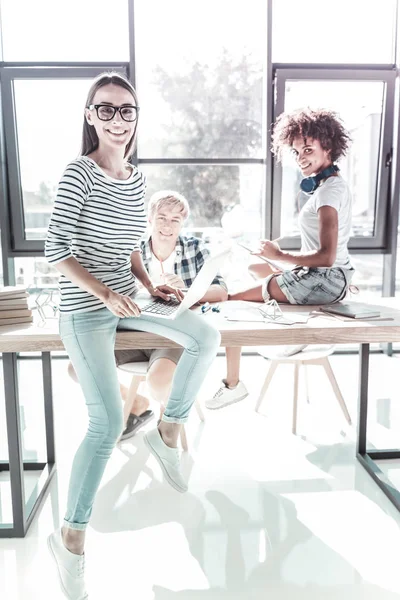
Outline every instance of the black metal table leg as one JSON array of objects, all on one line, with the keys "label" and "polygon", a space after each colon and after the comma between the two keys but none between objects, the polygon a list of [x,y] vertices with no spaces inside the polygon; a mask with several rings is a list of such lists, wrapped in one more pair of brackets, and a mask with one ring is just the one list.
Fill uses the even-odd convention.
[{"label": "black metal table leg", "polygon": [[370,450],[367,449],[367,430],[368,408],[368,391],[369,369],[369,344],[362,344],[360,347],[359,390],[358,421],[356,449],[357,447],[357,458],[361,464],[376,483],[398,510],[400,511],[400,490],[394,487],[390,481],[374,461],[381,459],[400,459],[400,450],[396,449]]},{"label": "black metal table leg", "polygon": [[12,504],[13,522],[12,528],[7,527],[0,531],[0,536],[2,531],[10,533],[12,537],[23,537],[25,534],[25,521],[26,523],[25,506],[24,469],[23,464],[18,389],[17,358],[16,353],[3,353],[3,367],[5,399],[9,460],[9,464]]},{"label": "black metal table leg", "polygon": [[[43,384],[45,412],[47,454],[47,463],[28,461],[24,462],[23,458],[18,387],[17,357],[16,353],[3,353],[3,364],[6,418],[9,456],[8,462],[0,461],[0,471],[10,471],[13,524],[0,522],[0,537],[24,537],[37,511],[41,505],[43,498],[56,469],[55,457],[51,367],[51,358],[50,353],[42,353]],[[25,501],[24,471],[42,471],[32,493],[29,498]]]},{"label": "black metal table leg", "polygon": [[359,355],[360,360],[359,363],[359,386],[357,436],[357,454],[365,455],[366,451],[367,417],[368,417],[368,394],[369,372],[369,351],[370,349],[369,344],[361,344]]},{"label": "black metal table leg", "polygon": [[42,365],[43,383],[44,401],[45,417],[46,437],[47,459],[48,464],[55,464],[55,452],[54,429],[54,419],[53,406],[52,385],[51,356],[50,352],[42,352]]}]

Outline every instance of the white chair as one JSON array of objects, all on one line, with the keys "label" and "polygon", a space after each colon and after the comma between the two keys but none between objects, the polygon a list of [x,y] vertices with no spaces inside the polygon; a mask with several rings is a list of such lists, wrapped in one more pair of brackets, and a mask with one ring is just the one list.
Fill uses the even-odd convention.
[{"label": "white chair", "polygon": [[[127,400],[125,404],[124,413],[126,419],[129,414],[141,382],[146,381],[146,377],[149,363],[146,360],[141,362],[131,362],[119,365],[118,368],[122,371],[130,373],[132,377],[131,383],[129,388]],[[181,443],[183,450],[187,452],[188,448],[185,426],[182,426],[180,435]],[[201,406],[196,398],[195,405],[199,417],[201,421],[204,421],[204,415]]]},{"label": "white chair", "polygon": [[265,397],[269,386],[277,368],[281,364],[294,364],[294,382],[293,405],[292,431],[295,435],[297,431],[298,395],[298,389],[300,366],[304,367],[306,378],[306,383],[307,401],[309,401],[308,394],[307,369],[307,365],[318,365],[324,368],[340,407],[348,424],[351,424],[351,418],[328,358],[334,351],[334,346],[317,347],[307,346],[304,350],[292,356],[286,357],[278,356],[267,348],[257,350],[260,354],[271,361],[270,366],[259,396],[255,409],[258,413],[261,404]]}]

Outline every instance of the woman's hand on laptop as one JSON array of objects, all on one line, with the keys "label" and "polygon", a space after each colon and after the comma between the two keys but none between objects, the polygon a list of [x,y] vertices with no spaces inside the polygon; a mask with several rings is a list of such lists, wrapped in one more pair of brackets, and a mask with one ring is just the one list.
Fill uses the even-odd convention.
[{"label": "woman's hand on laptop", "polygon": [[185,289],[186,287],[185,283],[184,282],[179,276],[175,274],[166,273],[163,275],[164,279],[164,284],[172,286],[181,289]]},{"label": "woman's hand on laptop", "polygon": [[121,318],[126,317],[136,317],[140,315],[141,311],[139,307],[135,304],[131,298],[127,295],[120,294],[109,289],[106,296],[103,300],[106,307],[115,315]]},{"label": "woman's hand on laptop", "polygon": [[173,295],[177,298],[178,301],[182,301],[184,297],[183,292],[179,289],[170,285],[162,284],[156,286],[151,285],[147,289],[152,296],[159,297],[165,300],[170,300],[170,296]]}]

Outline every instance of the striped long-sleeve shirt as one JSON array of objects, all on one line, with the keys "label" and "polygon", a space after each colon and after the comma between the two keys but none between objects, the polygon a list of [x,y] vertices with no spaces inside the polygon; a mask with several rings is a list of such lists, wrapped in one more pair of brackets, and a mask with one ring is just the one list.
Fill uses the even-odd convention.
[{"label": "striped long-sleeve shirt", "polygon": [[[140,251],[139,241],[146,229],[146,216],[144,208],[145,180],[143,176],[134,166],[131,176],[125,180],[117,180],[110,177],[98,167],[92,159],[81,156],[68,165],[60,182],[48,231],[45,247],[45,254],[49,263],[56,264],[72,256],[97,279],[118,293],[131,294],[136,290],[135,278],[131,271],[130,257],[133,251]],[[59,282],[61,299],[60,304],[60,312],[65,313],[90,311],[105,307],[98,298],[83,290],[61,275]]]}]

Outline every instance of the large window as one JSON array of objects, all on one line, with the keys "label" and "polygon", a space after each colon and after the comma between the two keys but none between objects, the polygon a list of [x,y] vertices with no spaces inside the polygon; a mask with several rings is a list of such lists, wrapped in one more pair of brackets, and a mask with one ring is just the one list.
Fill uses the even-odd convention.
[{"label": "large window", "polygon": [[[297,215],[305,199],[298,193],[299,172],[289,157],[281,167],[274,164],[269,147],[271,121],[282,111],[306,105],[330,107],[338,112],[353,136],[352,148],[340,167],[351,188],[354,203],[352,248],[361,289],[375,292],[382,289],[382,254],[391,246],[388,224],[392,185],[399,169],[390,160],[396,153],[398,100],[394,100],[396,77],[397,0],[337,0],[334,6],[317,0],[252,0],[246,4],[229,0],[204,0],[200,4],[183,0],[119,0],[93,3],[83,0],[62,3],[51,0],[0,0],[1,18],[0,97],[6,161],[5,182],[0,184],[3,243],[7,256],[15,257],[15,277],[36,289],[55,286],[58,273],[47,269],[43,255],[44,239],[59,178],[68,162],[79,153],[85,96],[91,79],[102,71],[116,69],[127,74],[137,88],[140,107],[137,150],[134,160],[147,177],[147,202],[153,191],[169,188],[185,194],[192,210],[186,229],[211,244],[240,239],[252,244],[261,236],[272,238],[284,234],[283,248],[299,248]],[[234,245],[232,277],[239,284],[246,276],[247,254]]]}]

